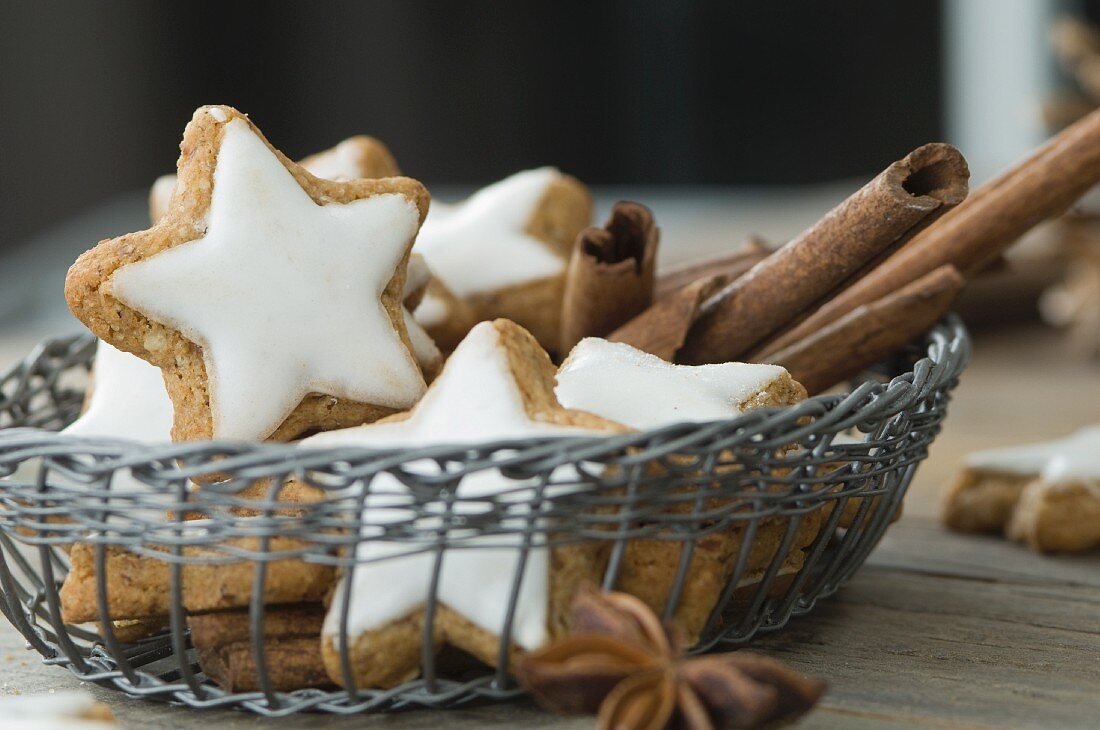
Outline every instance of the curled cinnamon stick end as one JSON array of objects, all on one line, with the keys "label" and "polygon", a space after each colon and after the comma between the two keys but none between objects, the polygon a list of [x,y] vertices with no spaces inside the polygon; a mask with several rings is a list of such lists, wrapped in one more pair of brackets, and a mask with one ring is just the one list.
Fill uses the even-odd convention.
[{"label": "curled cinnamon stick end", "polygon": [[913,229],[961,202],[968,192],[969,171],[962,155],[950,145],[936,143],[922,146],[892,165],[784,247],[767,257],[708,301],[676,359],[682,363],[697,364],[735,360],[793,321]]},{"label": "curled cinnamon stick end", "polygon": [[831,386],[855,375],[901,348],[923,333],[947,312],[953,300],[965,284],[963,277],[953,266],[947,265],[939,268],[898,291],[868,305],[862,306],[816,333],[768,357],[765,362],[784,366],[795,380],[803,384],[811,395],[819,393]]},{"label": "curled cinnamon stick end", "polygon": [[589,336],[604,336],[648,307],[653,299],[654,277],[659,232],[649,208],[637,203],[622,201],[614,205],[609,219],[603,228],[589,227],[579,234],[573,249],[565,280],[559,352],[566,355],[578,341]]},{"label": "curled cinnamon stick end", "polygon": [[1082,195],[1100,181],[1100,113],[1099,109],[1057,135],[1028,158],[983,186],[965,202],[920,233],[866,276],[841,292],[793,329],[768,346],[767,350],[773,352],[809,335],[864,304],[877,300],[941,266],[951,264],[965,276],[972,277],[1008,248],[1024,233],[1042,221],[1063,213]]},{"label": "curled cinnamon stick end", "polygon": [[754,235],[748,238],[739,250],[729,254],[681,266],[659,275],[656,282],[654,299],[657,300],[692,283],[699,279],[712,277],[721,274],[727,276],[731,282],[745,273],[761,260],[770,254],[772,250],[762,238]]},{"label": "curled cinnamon stick end", "polygon": [[646,310],[607,336],[608,341],[622,342],[671,362],[683,344],[689,332],[696,321],[703,303],[719,290],[730,283],[731,278],[722,273],[696,280],[686,286],[662,297]]}]

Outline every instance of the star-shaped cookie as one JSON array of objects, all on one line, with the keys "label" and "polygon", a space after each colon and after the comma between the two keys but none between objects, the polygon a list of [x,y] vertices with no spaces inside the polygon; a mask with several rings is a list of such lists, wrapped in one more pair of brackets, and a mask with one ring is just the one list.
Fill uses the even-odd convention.
[{"label": "star-shaped cookie", "polygon": [[[400,172],[395,160],[387,147],[377,139],[366,135],[359,135],[344,140],[332,148],[307,156],[297,164],[316,177],[337,181],[344,181],[362,178],[377,178],[398,176]],[[421,256],[414,255],[410,258],[405,288],[403,317],[414,354],[426,377],[433,377],[442,364],[442,354],[432,338],[412,316],[409,307],[415,309],[429,283],[431,274]],[[177,175],[163,175],[154,182],[149,194],[150,219],[155,225],[168,211],[176,187]]]},{"label": "star-shaped cookie", "polygon": [[[416,241],[416,251],[424,255],[432,272],[449,293],[472,306],[476,321],[505,317],[527,328],[545,347],[555,347],[560,320],[565,268],[576,236],[591,220],[593,204],[586,188],[575,179],[547,166],[518,173],[480,190],[460,204],[441,206],[435,204]],[[427,328],[435,337],[432,325]]]},{"label": "star-shaped cookie", "polygon": [[[469,443],[538,436],[570,436],[619,433],[628,429],[593,415],[563,408],[553,396],[554,369],[548,357],[529,333],[507,320],[477,324],[448,360],[442,372],[413,411],[360,427],[318,434],[300,442],[306,448],[357,446],[377,448]],[[419,665],[423,607],[430,584],[434,557],[430,552],[408,555],[411,544],[378,539],[362,541],[356,555],[367,563],[357,565],[352,583],[348,639],[356,680],[361,686],[389,686],[415,675]],[[435,623],[439,638],[494,664],[519,555],[516,549],[520,535],[490,537],[493,547],[486,547],[482,538],[469,538],[470,549],[452,549],[445,559],[437,595],[440,604]],[[521,649],[541,646],[562,623],[562,615],[579,579],[597,579],[601,561],[590,545],[531,550],[525,562],[511,639]],[[363,517],[368,524],[381,525],[409,517],[407,510],[394,506],[407,489],[393,477],[381,475],[372,480]],[[465,477],[456,489],[460,498],[490,497],[525,486],[491,468]],[[325,624],[324,653],[333,681],[343,682],[337,647],[344,585],[339,589]]]},{"label": "star-shaped cookie", "polygon": [[430,200],[422,184],[407,178],[362,179],[334,182],[316,178],[275,151],[246,117],[228,106],[200,107],[186,129],[181,147],[178,188],[167,215],[151,229],[105,241],[79,258],[66,277],[66,297],[74,314],[102,339],[161,368],[174,408],[173,438],[287,439],[309,432],[368,422],[413,405],[424,391],[424,380],[410,350],[401,305],[408,252]]},{"label": "star-shaped cookie", "polygon": [[1080,551],[1100,546],[1100,426],[1091,426],[1058,440],[980,451],[969,455],[961,472],[945,493],[942,518],[950,528],[972,532],[1003,532],[1009,538],[1024,542],[1034,549],[1044,551]]},{"label": "star-shaped cookie", "polygon": [[638,429],[656,428],[676,422],[698,422],[731,418],[754,408],[788,405],[804,400],[807,392],[780,366],[759,364],[727,363],[696,366],[676,365],[624,343],[616,343],[598,338],[585,338],[574,347],[558,372],[556,394],[562,405],[591,412]]}]

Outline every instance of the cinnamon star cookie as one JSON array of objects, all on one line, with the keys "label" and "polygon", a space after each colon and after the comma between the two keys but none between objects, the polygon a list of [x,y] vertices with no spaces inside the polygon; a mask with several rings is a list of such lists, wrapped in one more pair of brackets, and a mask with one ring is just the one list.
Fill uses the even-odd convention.
[{"label": "cinnamon star cookie", "polygon": [[444,348],[466,333],[460,327],[472,315],[474,322],[500,317],[510,319],[529,330],[546,349],[557,348],[566,265],[576,236],[591,222],[592,202],[586,187],[576,180],[549,166],[517,173],[480,190],[458,205],[434,205],[416,243],[416,252],[423,254],[440,285],[414,314]]},{"label": "cinnamon star cookie", "polygon": [[66,278],[66,298],[75,315],[102,339],[161,368],[174,408],[174,439],[218,438],[287,440],[307,432],[360,424],[409,407],[423,394],[425,383],[411,349],[401,307],[408,251],[428,208],[429,196],[421,184],[408,178],[360,179],[336,182],[316,178],[272,148],[246,116],[225,105],[199,108],[184,133],[175,194],[165,218],[148,230],[104,241],[78,259]]},{"label": "cinnamon star cookie", "polygon": [[[530,334],[510,321],[499,320],[478,324],[452,354],[439,377],[413,411],[360,427],[315,435],[301,442],[302,447],[413,448],[444,444],[481,443],[538,436],[577,436],[621,433],[628,429],[590,414],[561,407],[553,395],[554,367]],[[531,550],[521,550],[522,534],[469,535],[470,529],[455,528],[455,546],[447,552],[436,589],[437,607],[433,624],[436,642],[454,645],[492,665],[497,662],[501,640],[513,651],[535,649],[565,630],[569,604],[580,582],[600,578],[605,552],[598,542],[539,548],[547,533],[535,534]],[[354,680],[358,686],[392,686],[415,676],[419,671],[424,630],[424,608],[430,592],[436,556],[433,551],[418,551],[415,541],[383,539],[383,529],[410,518],[408,488],[387,473],[372,478],[363,513],[364,533],[356,554],[359,560],[351,580],[339,584],[323,631],[323,652],[331,679],[344,685],[340,648],[346,639]],[[510,503],[503,526],[512,529],[525,523],[535,483],[506,477],[496,468],[487,468],[466,475],[454,490],[460,500],[455,511],[476,514],[491,502]],[[510,636],[502,636],[518,570],[524,571],[518,590]],[[346,632],[341,629],[345,598],[349,601]],[[408,465],[435,474],[432,463]]]}]

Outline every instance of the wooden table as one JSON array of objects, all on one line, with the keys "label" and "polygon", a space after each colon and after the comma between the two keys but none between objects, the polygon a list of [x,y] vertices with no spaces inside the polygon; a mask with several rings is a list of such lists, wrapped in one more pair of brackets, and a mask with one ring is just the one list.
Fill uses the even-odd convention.
[{"label": "wooden table", "polygon": [[[934,519],[938,494],[963,454],[970,449],[1055,436],[1100,418],[1100,370],[1066,358],[1054,334],[1034,326],[979,336],[975,359],[959,389],[944,432],[914,482],[903,519],[892,527],[865,567],[837,594],[783,630],[758,640],[755,649],[781,658],[801,670],[828,678],[832,686],[822,705],[800,725],[805,728],[1094,728],[1100,726],[1100,557],[1096,555],[1045,557],[994,537],[965,536],[945,532]],[[591,719],[560,719],[523,702],[441,712],[410,712],[367,718],[302,717],[271,721],[229,711],[200,712],[140,701],[94,687],[89,689],[112,706],[127,728],[346,728],[370,726],[434,728],[444,721],[454,730],[484,726],[572,728],[591,727]],[[0,693],[45,691],[77,687],[78,683],[66,670],[43,666],[6,622],[0,628]]]}]

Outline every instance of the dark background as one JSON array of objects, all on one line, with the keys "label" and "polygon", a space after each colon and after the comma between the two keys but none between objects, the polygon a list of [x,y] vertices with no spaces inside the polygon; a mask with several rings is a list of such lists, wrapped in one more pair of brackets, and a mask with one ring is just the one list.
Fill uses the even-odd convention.
[{"label": "dark background", "polygon": [[938,3],[849,0],[830,2],[569,2],[152,2],[144,1],[2,3],[0,11],[0,250],[117,193],[146,187],[157,175],[173,170],[180,135],[195,106],[224,102],[249,113],[274,144],[296,158],[359,132],[377,135],[391,147],[405,173],[430,183],[483,183],[529,166],[552,163],[590,183],[804,183],[873,173],[911,148],[941,136],[940,12]]}]

